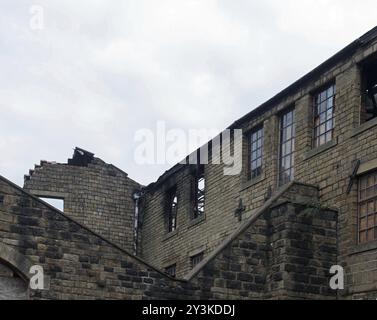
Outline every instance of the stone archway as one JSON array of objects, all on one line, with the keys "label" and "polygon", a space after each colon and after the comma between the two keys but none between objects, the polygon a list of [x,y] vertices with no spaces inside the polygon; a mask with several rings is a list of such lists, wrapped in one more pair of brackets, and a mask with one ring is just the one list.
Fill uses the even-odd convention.
[{"label": "stone archway", "polygon": [[27,258],[19,253],[13,248],[0,242],[0,300],[24,300],[29,298],[29,271],[32,264]]}]

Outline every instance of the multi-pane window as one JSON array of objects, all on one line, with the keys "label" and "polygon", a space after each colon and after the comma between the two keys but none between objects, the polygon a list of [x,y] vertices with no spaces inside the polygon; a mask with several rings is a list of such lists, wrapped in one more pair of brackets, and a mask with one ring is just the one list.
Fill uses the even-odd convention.
[{"label": "multi-pane window", "polygon": [[204,166],[200,165],[195,173],[194,180],[194,210],[193,219],[199,218],[199,217],[203,216],[204,212],[205,198],[205,192],[206,182],[205,177]]},{"label": "multi-pane window", "polygon": [[176,276],[176,264],[172,265],[168,267],[165,268],[165,273],[175,278]]},{"label": "multi-pane window", "polygon": [[359,242],[363,243],[375,240],[377,240],[377,172],[373,172],[364,176],[359,179]]},{"label": "multi-pane window", "polygon": [[283,114],[282,114],[280,122],[280,155],[279,164],[280,162],[279,171],[279,185],[283,185],[293,180],[294,178],[294,164],[295,142],[295,113],[294,109],[291,109]]},{"label": "multi-pane window", "polygon": [[335,85],[331,85],[331,86],[315,95],[314,100],[314,148],[318,147],[332,140],[334,132],[334,120],[335,98]]},{"label": "multi-pane window", "polygon": [[202,252],[198,254],[191,257],[191,267],[193,268],[197,265],[202,261],[204,257],[204,253]]},{"label": "multi-pane window", "polygon": [[263,127],[251,132],[249,139],[249,146],[250,150],[249,155],[250,159],[249,176],[250,179],[254,179],[258,177],[262,174],[263,147]]},{"label": "multi-pane window", "polygon": [[176,186],[168,191],[168,219],[167,223],[168,227],[168,231],[169,233],[175,231],[177,227],[177,215],[178,199]]}]

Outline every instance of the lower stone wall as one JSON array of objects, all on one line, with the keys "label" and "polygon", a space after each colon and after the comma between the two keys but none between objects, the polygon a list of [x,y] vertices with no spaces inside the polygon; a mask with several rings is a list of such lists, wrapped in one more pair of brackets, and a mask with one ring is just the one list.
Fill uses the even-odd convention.
[{"label": "lower stone wall", "polygon": [[[0,205],[0,244],[9,247],[22,256],[33,265],[39,265],[43,267],[45,274],[49,280],[48,290],[34,291],[30,293],[32,299],[146,299],[195,298],[193,291],[187,283],[173,280],[147,264],[49,206],[36,198],[31,196],[15,186],[0,179],[0,193],[3,199]],[[4,258],[1,249],[0,259]]]},{"label": "lower stone wall", "polygon": [[[245,223],[248,227],[242,230],[215,252],[210,260],[201,262],[187,279],[182,280],[170,278],[157,269],[112,243],[6,180],[0,177],[0,260],[6,261],[14,270],[27,280],[26,266],[39,265],[43,267],[46,278],[46,290],[30,290],[30,299],[244,299],[277,299],[334,298],[335,294],[327,289],[328,266],[334,263],[336,248],[336,215],[332,212],[294,202],[287,197],[281,197],[281,203],[275,203],[273,208]],[[293,189],[293,194],[300,193]]]},{"label": "lower stone wall", "polygon": [[268,277],[268,290],[272,298],[280,298],[284,297],[293,298],[319,299],[336,297],[337,292],[330,289],[330,268],[337,264],[337,213],[308,204],[296,204],[287,202],[275,208],[267,213],[267,218],[270,222],[269,235],[269,243],[271,243],[270,257],[270,267]]},{"label": "lower stone wall", "polygon": [[329,288],[331,266],[336,265],[337,243],[336,236],[337,216],[335,212],[297,203],[285,202],[268,211],[243,232],[209,263],[192,279],[197,279],[201,283],[205,283],[208,287],[201,287],[204,292],[203,297],[213,299],[336,299],[337,293]]}]

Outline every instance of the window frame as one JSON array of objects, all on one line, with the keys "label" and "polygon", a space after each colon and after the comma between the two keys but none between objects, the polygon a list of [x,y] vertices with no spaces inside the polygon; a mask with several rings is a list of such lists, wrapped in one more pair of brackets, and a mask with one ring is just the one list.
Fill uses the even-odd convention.
[{"label": "window frame", "polygon": [[[193,175],[193,193],[192,197],[193,197],[192,201],[193,207],[192,220],[195,220],[200,218],[204,216],[205,214],[206,191],[207,186],[207,182],[204,165],[198,165]],[[204,186],[203,190],[200,190],[199,187],[200,180],[204,181]],[[199,208],[200,204],[201,206],[201,211]],[[201,193],[201,195],[198,194]]]},{"label": "window frame", "polygon": [[[335,136],[335,126],[336,98],[336,82],[332,82],[324,86],[323,86],[312,94],[312,101],[313,105],[312,110],[313,115],[312,146],[314,150],[334,140]],[[324,103],[326,103],[326,107],[325,111],[320,112],[320,106]],[[321,128],[324,124],[325,128],[324,134],[320,132]],[[330,109],[328,106],[328,102],[331,97],[332,103]],[[328,117],[327,113],[332,108],[331,117]],[[321,122],[321,115],[325,114],[325,120]],[[327,124],[331,121],[331,129],[328,130]],[[332,95],[329,96],[328,93],[332,87]],[[323,143],[321,143],[321,139],[324,135],[325,139]],[[326,94],[326,98],[322,99],[322,94]],[[331,133],[330,139],[327,138],[327,134]],[[318,126],[316,123],[318,118],[319,120]],[[316,133],[318,128],[318,134]]]},{"label": "window frame", "polygon": [[[263,175],[264,157],[264,125],[259,125],[261,126],[256,127],[249,131],[247,135],[248,151],[247,176],[249,181],[252,181],[258,179]],[[254,162],[258,163],[259,159],[261,164],[253,170],[252,166]],[[253,171],[259,170],[257,169],[261,170],[254,175],[253,176]],[[253,153],[256,153],[256,157],[257,158],[253,159]],[[253,144],[256,143],[256,147],[253,151]],[[259,140],[261,142],[261,146],[259,148],[258,145]],[[256,139],[253,140],[254,135],[256,135]],[[260,151],[260,156],[258,156],[258,151]],[[259,132],[262,134],[258,137]]]},{"label": "window frame", "polygon": [[178,214],[179,198],[177,190],[177,186],[174,186],[167,190],[167,212],[168,210],[166,226],[168,234],[176,231],[178,227]]},{"label": "window frame", "polygon": [[[370,80],[368,76],[371,74],[375,74],[377,70],[377,55],[374,54],[373,56],[364,60],[359,64],[360,84],[361,103],[359,113],[359,126],[370,121],[377,118],[377,111],[376,107],[377,103],[376,98],[376,94],[374,94],[372,99],[368,94],[368,91],[372,88],[375,93],[377,89],[376,85],[377,83],[377,79],[373,81],[367,81]],[[372,104],[376,110],[373,112],[367,112],[367,104]],[[371,87],[372,83],[375,86]]]},{"label": "window frame", "polygon": [[[377,171],[373,170],[362,175],[358,179],[358,199],[357,204],[358,208],[357,223],[357,229],[358,231],[357,236],[358,244],[366,244],[377,240]],[[374,181],[372,186],[368,187],[368,180],[371,176]],[[374,189],[372,196],[367,196],[368,189]],[[373,226],[369,225],[369,219],[371,215],[373,218]],[[374,209],[369,212],[369,206],[372,202]],[[362,219],[366,220],[365,224],[365,228],[362,228]],[[373,232],[373,239],[369,239],[369,232]],[[366,207],[365,215],[363,215],[362,211],[362,207]],[[362,184],[366,179],[365,188],[362,188]],[[362,239],[362,235],[365,231],[365,240]],[[366,193],[365,194],[365,198],[361,196],[362,192]]]},{"label": "window frame", "polygon": [[190,257],[190,262],[192,270],[193,269],[204,260],[204,251],[201,252],[196,254]]},{"label": "window frame", "polygon": [[[279,115],[279,141],[278,164],[278,187],[282,186],[294,180],[295,170],[295,165],[296,143],[296,112],[295,105],[292,105],[282,111]],[[286,140],[283,144],[284,129],[290,128],[288,127],[292,127],[292,131],[291,138]],[[290,166],[288,169],[282,170],[282,162],[283,158],[288,158],[289,156],[290,162]],[[292,113],[292,122],[288,125],[284,127],[283,121],[285,116]],[[283,152],[284,144],[291,143],[291,152],[282,156]],[[290,171],[289,181],[282,181],[282,175],[283,171],[285,172]]]},{"label": "window frame", "polygon": [[[168,266],[164,268],[164,270],[165,274],[166,274],[173,278],[176,278],[177,264],[175,263],[173,264]],[[168,272],[171,270],[173,270],[173,272]]]}]

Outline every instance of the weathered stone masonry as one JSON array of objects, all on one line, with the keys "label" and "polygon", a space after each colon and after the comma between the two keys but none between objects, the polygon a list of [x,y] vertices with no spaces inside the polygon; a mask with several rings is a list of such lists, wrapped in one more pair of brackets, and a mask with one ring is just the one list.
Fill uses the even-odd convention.
[{"label": "weathered stone masonry", "polygon": [[[182,280],[170,278],[158,270],[48,205],[3,178],[0,178],[0,194],[5,198],[0,205],[0,262],[5,261],[23,279],[28,280],[27,270],[32,265],[40,265],[44,268],[48,285],[44,291],[30,291],[30,298],[35,299],[252,299],[291,298],[334,298],[334,292],[329,292],[327,286],[328,276],[327,271],[328,265],[336,261],[336,215],[333,211],[307,206],[308,198],[312,199],[318,193],[315,188],[298,184],[292,184],[286,187],[277,198],[271,200],[251,219],[245,222],[226,242]],[[315,269],[308,278],[302,275],[310,269]],[[0,275],[0,288],[3,283]]]},{"label": "weathered stone masonry", "polygon": [[[360,242],[358,183],[365,174],[377,171],[377,118],[371,119],[364,112],[365,72],[377,64],[377,29],[373,29],[282,92],[231,125],[229,129],[242,129],[245,137],[242,142],[243,154],[235,154],[236,158],[242,160],[242,173],[232,176],[223,175],[223,165],[205,164],[205,200],[204,213],[193,220],[193,178],[198,167],[191,165],[177,165],[160,177],[156,182],[144,187],[128,178],[127,174],[95,157],[92,153],[78,148],[67,164],[43,162],[25,178],[24,191],[1,177],[0,200],[0,256],[0,264],[6,264],[5,278],[0,275],[0,284],[20,282],[10,278],[12,273],[22,279],[27,277],[19,259],[42,264],[50,281],[50,288],[41,292],[30,292],[31,298],[78,299],[83,298],[136,299],[147,298],[176,299],[356,299],[377,297],[377,241]],[[283,186],[278,185],[281,133],[281,116],[287,110],[294,110],[295,120],[294,180]],[[313,110],[316,93],[334,85],[334,128],[328,141],[317,148],[313,143],[315,116]],[[257,128],[263,128],[263,157],[261,173],[256,179],[250,179],[248,137]],[[167,194],[173,187],[177,191],[177,230],[167,232]],[[329,267],[342,264],[346,273],[345,290],[335,292],[329,289]],[[65,200],[64,215],[33,196],[60,198]],[[164,275],[163,269],[175,266],[177,280]],[[135,191],[142,197],[138,203],[139,215],[135,222]],[[205,260],[194,266],[192,259],[202,253]],[[24,258],[10,260],[9,252]],[[138,255],[133,254],[136,243]]]},{"label": "weathered stone masonry", "polygon": [[33,194],[41,197],[64,198],[64,212],[103,236],[131,252],[134,252],[134,204],[133,193],[139,190],[141,186],[129,178],[127,174],[114,166],[104,162],[87,151],[76,148],[73,157],[65,164],[42,161],[25,178],[25,184],[24,188]]},{"label": "weathered stone masonry", "polygon": [[[263,204],[268,195],[276,193],[278,189],[279,161],[279,132],[281,113],[294,107],[296,120],[295,157],[295,180],[319,187],[319,200],[323,206],[332,208],[338,212],[338,250],[337,263],[345,267],[346,279],[346,289],[338,293],[340,298],[375,297],[377,292],[376,241],[361,245],[358,240],[358,178],[363,174],[377,170],[377,118],[362,123],[363,87],[363,72],[368,71],[367,64],[377,62],[377,30],[374,29],[350,45],[307,75],[267,102],[230,126],[231,129],[242,129],[245,136],[243,148],[243,173],[235,176],[223,176],[222,171],[223,167],[211,164],[206,166],[207,192],[205,216],[192,224],[187,213],[190,208],[187,204],[187,180],[189,169],[177,166],[160,178],[182,191],[181,205],[178,209],[178,229],[175,234],[167,235],[164,225],[163,212],[164,183],[151,186],[150,200],[146,204],[142,229],[142,257],[148,261],[154,261],[161,269],[170,264],[177,263],[177,272],[180,276],[189,270],[189,255],[197,250],[203,250],[207,256],[237,228],[240,223],[234,213],[241,199],[244,206],[243,219],[248,217]],[[313,102],[315,94],[330,84],[335,84],[335,103],[333,139],[319,148],[313,148]],[[262,175],[256,180],[247,180],[247,140],[248,132],[262,126],[264,131],[264,158]],[[355,176],[350,180],[358,160],[361,165]],[[347,193],[352,179],[351,191]],[[169,251],[176,255],[169,255]]]}]

